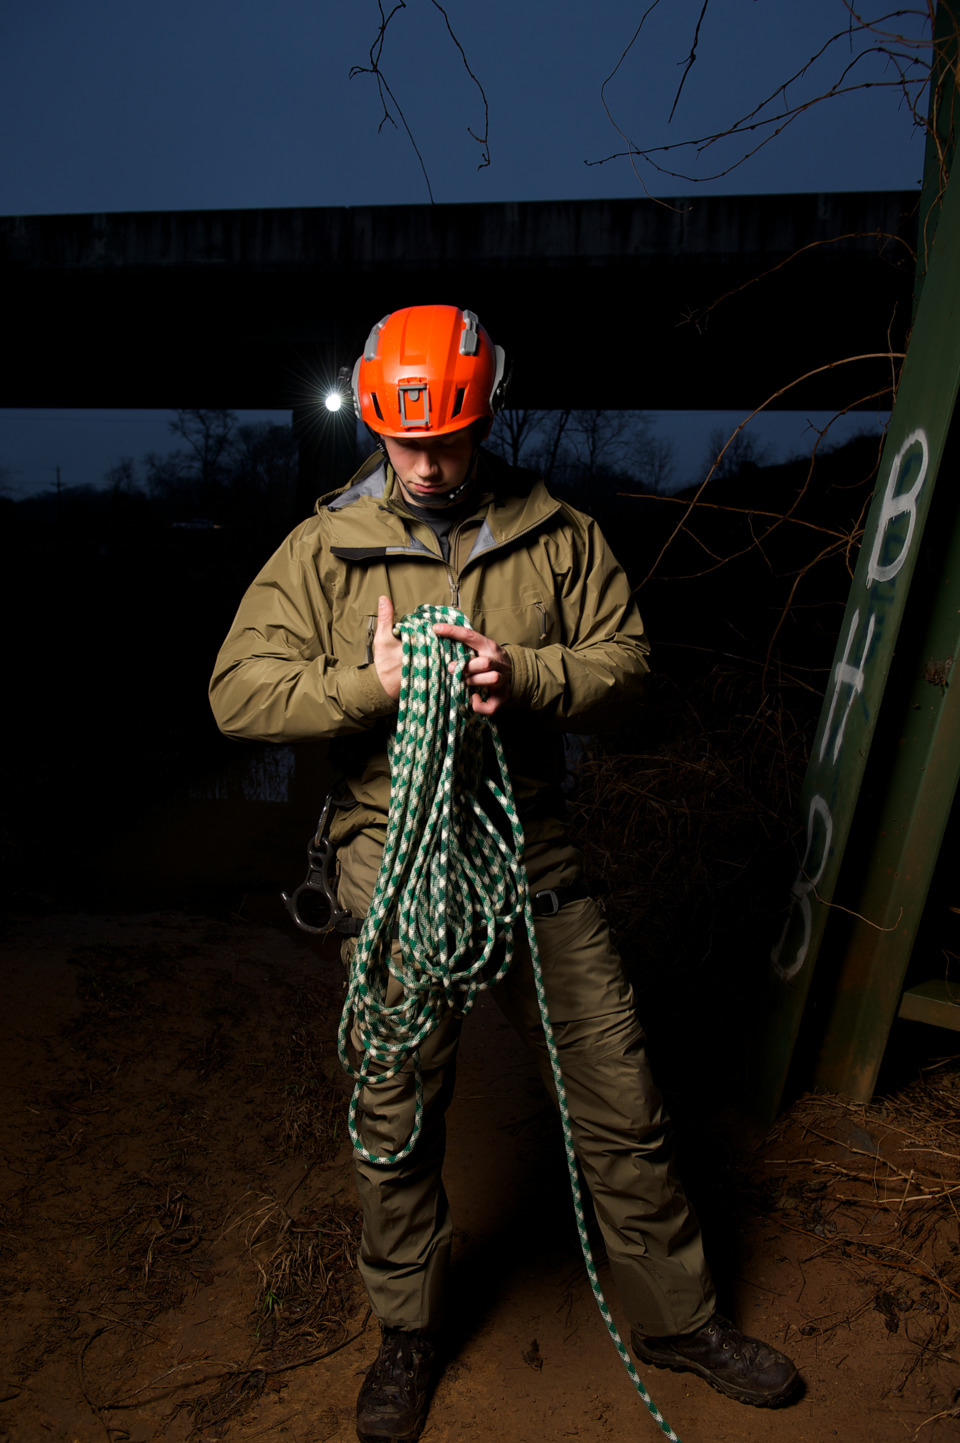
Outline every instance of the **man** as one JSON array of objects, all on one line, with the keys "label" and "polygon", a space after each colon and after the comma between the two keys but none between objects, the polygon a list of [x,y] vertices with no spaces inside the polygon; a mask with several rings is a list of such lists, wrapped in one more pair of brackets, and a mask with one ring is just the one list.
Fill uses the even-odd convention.
[{"label": "man", "polygon": [[[502,395],[503,357],[471,311],[424,305],[395,312],[376,325],[353,372],[354,404],[380,448],[346,487],[325,497],[266,565],[245,597],[216,664],[210,695],[220,728],[231,735],[280,741],[330,738],[350,804],[336,812],[330,838],[338,848],[340,904],[363,918],[377,878],[391,793],[386,745],[400,696],[402,647],[393,622],[426,602],[459,607],[472,625],[437,624],[436,631],[470,649],[462,677],[474,711],[494,720],[503,741],[526,842],[525,860],[537,921],[537,943],[578,1152],[639,1359],[659,1366],[696,1372],[729,1396],[761,1406],[780,1405],[795,1391],[799,1378],[790,1360],[719,1318],[698,1225],[673,1169],[668,1120],[651,1078],[632,996],[603,916],[582,881],[580,855],[568,839],[562,796],[564,732],[615,726],[636,707],[647,668],[648,643],[624,575],[592,520],[550,496],[544,485],[480,449]],[[424,1123],[412,1154],[387,1167],[356,1161],[364,1224],[358,1264],[383,1333],[379,1353],[359,1393],[357,1429],[361,1443],[413,1443],[422,1429],[436,1375],[452,1230],[442,1179],[444,1115],[452,1090],[460,1021],[450,1012],[421,1049]],[[410,1134],[414,1108],[412,1070],[364,1089],[360,1140],[379,1157],[397,1153]],[[518,937],[518,957],[493,996],[536,1052],[551,1086],[528,952]]]}]

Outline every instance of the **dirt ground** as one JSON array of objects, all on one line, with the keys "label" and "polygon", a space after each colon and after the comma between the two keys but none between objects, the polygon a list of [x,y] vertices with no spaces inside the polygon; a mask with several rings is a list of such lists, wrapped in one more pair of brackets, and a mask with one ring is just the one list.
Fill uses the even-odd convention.
[{"label": "dirt ground", "polygon": [[[342,985],[335,947],[317,947],[290,928],[236,915],[23,913],[7,921],[3,978],[3,1330],[0,1363],[0,1441],[85,1443],[288,1438],[294,1443],[349,1443],[360,1376],[376,1350],[376,1334],[352,1265],[357,1225],[335,1033]],[[799,1363],[806,1389],[794,1406],[774,1412],[746,1408],[676,1374],[646,1371],[650,1392],[684,1443],[807,1443],[827,1439],[936,1443],[960,1436],[960,1069],[934,1066],[905,1095],[864,1110],[834,1098],[802,1099],[758,1147],[729,1148],[720,1219],[704,1218],[726,1304],[744,1327],[786,1348]],[[661,1437],[633,1390],[595,1309],[578,1252],[558,1131],[530,1063],[488,999],[468,1022],[450,1132],[448,1186],[458,1226],[451,1356],[423,1436],[427,1443],[521,1443]]]}]

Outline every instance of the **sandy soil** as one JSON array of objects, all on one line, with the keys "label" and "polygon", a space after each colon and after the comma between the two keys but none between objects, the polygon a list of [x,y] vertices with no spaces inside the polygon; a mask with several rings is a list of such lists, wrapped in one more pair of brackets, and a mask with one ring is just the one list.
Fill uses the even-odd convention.
[{"label": "sandy soil", "polygon": [[[317,948],[290,929],[228,915],[132,914],[14,916],[7,925],[2,1020],[6,1103],[3,1111],[4,1325],[0,1363],[0,1440],[132,1443],[290,1438],[291,1443],[349,1443],[358,1381],[377,1344],[351,1262],[357,1223],[334,1037],[342,984],[335,947]],[[960,1260],[957,1222],[960,1074],[944,1067],[924,1085],[936,1102],[931,1119],[910,1096],[897,1108],[853,1109],[832,1098],[801,1101],[756,1150],[731,1149],[705,1224],[727,1304],[744,1327],[788,1349],[803,1371],[806,1392],[793,1406],[773,1413],[740,1406],[677,1374],[647,1371],[649,1390],[684,1443],[944,1440],[960,1436]],[[503,1443],[661,1437],[636,1396],[596,1312],[579,1255],[556,1124],[527,1058],[488,1001],[468,1023],[450,1133],[448,1185],[459,1229],[451,1362],[439,1386],[424,1437],[430,1443],[496,1438]]]}]

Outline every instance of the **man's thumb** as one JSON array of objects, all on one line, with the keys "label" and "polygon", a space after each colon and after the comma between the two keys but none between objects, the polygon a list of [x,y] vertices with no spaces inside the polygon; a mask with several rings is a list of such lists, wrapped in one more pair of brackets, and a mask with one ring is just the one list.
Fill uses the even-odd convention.
[{"label": "man's thumb", "polygon": [[392,633],[394,622],[394,610],[392,602],[388,596],[380,596],[378,602],[377,637],[383,638]]}]

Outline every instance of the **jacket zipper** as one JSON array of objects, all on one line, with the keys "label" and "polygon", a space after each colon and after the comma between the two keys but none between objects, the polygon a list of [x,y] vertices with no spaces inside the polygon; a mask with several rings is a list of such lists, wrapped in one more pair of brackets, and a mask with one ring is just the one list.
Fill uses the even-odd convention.
[{"label": "jacket zipper", "polygon": [[447,573],[451,599],[451,605],[459,610],[460,608],[460,591],[459,582],[450,564],[446,564]]}]

